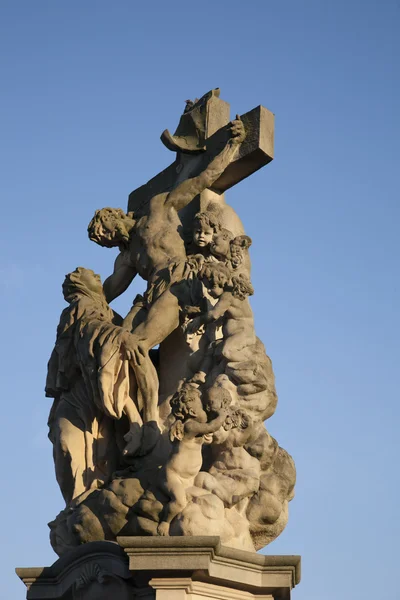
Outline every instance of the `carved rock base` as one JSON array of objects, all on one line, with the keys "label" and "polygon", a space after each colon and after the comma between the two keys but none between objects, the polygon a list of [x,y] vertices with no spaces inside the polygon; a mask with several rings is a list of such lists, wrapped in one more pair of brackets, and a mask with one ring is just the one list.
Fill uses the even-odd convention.
[{"label": "carved rock base", "polygon": [[109,542],[94,542],[86,544],[65,555],[50,567],[38,568],[19,568],[15,570],[28,589],[27,600],[136,600],[290,600],[291,591],[300,580],[300,556],[267,556],[221,546],[219,537],[201,536],[188,537],[119,537],[118,544]]}]

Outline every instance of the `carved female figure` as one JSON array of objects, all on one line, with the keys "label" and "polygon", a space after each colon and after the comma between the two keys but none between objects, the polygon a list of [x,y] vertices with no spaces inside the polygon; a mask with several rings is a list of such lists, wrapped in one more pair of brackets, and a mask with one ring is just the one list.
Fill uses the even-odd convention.
[{"label": "carved female figure", "polygon": [[[67,275],[63,284],[63,295],[69,305],[62,313],[57,331],[56,344],[49,361],[45,395],[55,398],[49,417],[49,437],[52,442],[57,481],[67,504],[83,492],[105,482],[117,466],[119,454],[114,423],[126,414],[131,427],[140,428],[142,420],[133,400],[136,384],[129,370],[130,353],[128,349],[130,333],[115,324],[118,318],[106,302],[100,277],[90,270],[79,268]],[[129,431],[127,435],[128,447],[132,441]]]}]

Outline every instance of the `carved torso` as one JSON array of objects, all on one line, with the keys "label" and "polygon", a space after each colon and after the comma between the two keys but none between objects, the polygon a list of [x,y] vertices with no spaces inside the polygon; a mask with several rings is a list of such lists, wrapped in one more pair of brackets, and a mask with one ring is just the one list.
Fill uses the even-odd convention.
[{"label": "carved torso", "polygon": [[165,268],[171,262],[180,262],[186,259],[184,243],[179,232],[181,222],[175,209],[165,205],[167,193],[154,197],[151,201],[149,214],[140,218],[137,222],[131,240],[129,251],[130,259],[143,279],[150,281],[160,270]]}]

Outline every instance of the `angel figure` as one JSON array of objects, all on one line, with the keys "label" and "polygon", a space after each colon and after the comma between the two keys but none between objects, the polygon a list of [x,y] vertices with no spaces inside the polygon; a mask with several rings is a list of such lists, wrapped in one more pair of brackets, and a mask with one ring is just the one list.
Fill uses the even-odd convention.
[{"label": "angel figure", "polygon": [[227,408],[221,406],[215,418],[207,423],[208,416],[204,409],[201,398],[201,393],[199,388],[189,383],[185,383],[171,400],[172,413],[176,420],[170,429],[170,438],[173,443],[172,453],[167,463],[163,469],[161,480],[161,487],[163,491],[169,498],[169,502],[165,505],[160,517],[160,522],[157,530],[159,535],[164,536],[169,534],[170,524],[174,517],[184,509],[187,504],[186,490],[191,487],[202,466],[202,447],[204,443],[209,443],[213,440],[211,434],[217,431],[223,424],[228,414]]}]

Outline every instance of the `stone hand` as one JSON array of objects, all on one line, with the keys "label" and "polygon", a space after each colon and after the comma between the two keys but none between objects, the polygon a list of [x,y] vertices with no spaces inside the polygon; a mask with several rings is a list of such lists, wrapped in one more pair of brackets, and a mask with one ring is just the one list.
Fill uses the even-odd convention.
[{"label": "stone hand", "polygon": [[230,125],[231,129],[230,128],[232,139],[232,144],[241,144],[244,140],[246,136],[245,128],[241,119],[239,115],[236,115],[236,119],[232,121]]},{"label": "stone hand", "polygon": [[168,536],[169,534],[170,525],[168,522],[164,521],[162,521],[158,526],[157,531],[158,535],[163,536]]},{"label": "stone hand", "polygon": [[218,411],[218,412],[219,417],[226,419],[228,416],[230,412],[228,408],[229,407],[221,407]]},{"label": "stone hand", "polygon": [[128,332],[124,332],[122,335],[122,341],[125,348],[126,353],[128,360],[131,360],[134,364],[138,365],[142,364],[146,356],[146,351],[144,346],[144,342],[134,335]]},{"label": "stone hand", "polygon": [[192,335],[199,331],[203,324],[204,324],[204,320],[201,316],[197,316],[189,321],[185,327],[185,333],[188,335]]},{"label": "stone hand", "polygon": [[142,439],[141,431],[138,428],[136,431],[132,430],[128,431],[128,433],[124,435],[124,440],[127,442],[125,447],[122,452],[123,456],[132,456],[136,455],[140,448]]}]

